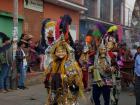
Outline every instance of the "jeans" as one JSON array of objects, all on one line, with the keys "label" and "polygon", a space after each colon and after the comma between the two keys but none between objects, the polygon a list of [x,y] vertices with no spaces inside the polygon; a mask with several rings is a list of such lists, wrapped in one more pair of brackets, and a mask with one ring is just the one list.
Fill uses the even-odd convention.
[{"label": "jeans", "polygon": [[18,86],[24,86],[25,84],[26,75],[27,67],[25,66],[22,65],[24,64],[20,64],[18,67],[19,75]]},{"label": "jeans", "polygon": [[8,80],[9,76],[8,76],[10,68],[9,68],[8,64],[4,63],[6,64],[2,64],[1,67],[0,80],[0,89],[8,89],[9,88],[9,84],[10,84]]},{"label": "jeans", "polygon": [[100,102],[100,95],[103,94],[104,101],[104,105],[109,105],[110,101],[110,87],[108,86],[99,87],[99,86],[95,84],[94,83],[93,88],[92,94],[93,92],[92,96],[93,94],[93,99],[95,103],[95,105],[101,105]]},{"label": "jeans", "polygon": [[140,105],[140,77],[136,76],[135,87],[135,91],[136,101],[136,105]]}]

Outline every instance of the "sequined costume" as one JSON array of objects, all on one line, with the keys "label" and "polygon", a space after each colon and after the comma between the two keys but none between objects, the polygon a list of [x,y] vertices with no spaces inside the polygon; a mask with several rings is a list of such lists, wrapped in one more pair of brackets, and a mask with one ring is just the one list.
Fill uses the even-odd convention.
[{"label": "sequined costume", "polygon": [[47,89],[48,93],[47,101],[47,105],[71,105],[76,104],[79,96],[80,95],[82,94],[83,85],[82,82],[82,75],[81,70],[78,65],[76,61],[73,58],[71,49],[69,45],[64,41],[62,41],[61,39],[53,45],[52,46],[50,50],[51,52],[52,61],[51,62],[46,70],[46,76],[45,85]]}]

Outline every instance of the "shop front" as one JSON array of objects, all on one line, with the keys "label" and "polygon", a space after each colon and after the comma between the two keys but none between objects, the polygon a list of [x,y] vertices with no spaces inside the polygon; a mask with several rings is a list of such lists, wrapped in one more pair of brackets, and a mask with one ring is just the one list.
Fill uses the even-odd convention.
[{"label": "shop front", "polygon": [[[13,19],[12,14],[1,12],[0,13],[0,32],[2,32],[9,36],[11,38],[12,38],[13,30]],[[22,32],[23,21],[23,17],[20,16],[18,19],[18,37],[20,37]]]},{"label": "shop front", "polygon": [[[14,0],[7,0],[9,1],[5,0],[1,0],[0,7],[0,32],[2,32],[6,34],[11,38],[12,38],[13,32],[13,10]],[[23,4],[22,0],[19,0],[19,11],[18,15],[19,13],[18,22],[19,20],[18,27],[18,36],[19,38],[22,32],[23,24],[24,17],[23,19],[23,9],[22,2]]]},{"label": "shop front", "polygon": [[43,8],[43,1],[41,0],[24,0],[24,25],[23,32],[29,34],[31,34],[33,37],[33,39],[35,42],[39,40],[41,35],[41,25],[43,18],[43,11],[44,13]]}]

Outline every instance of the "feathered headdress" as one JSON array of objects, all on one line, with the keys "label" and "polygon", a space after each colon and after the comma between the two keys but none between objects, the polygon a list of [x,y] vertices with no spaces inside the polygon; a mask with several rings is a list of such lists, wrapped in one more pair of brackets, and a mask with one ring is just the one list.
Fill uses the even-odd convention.
[{"label": "feathered headdress", "polygon": [[46,28],[53,27],[57,24],[53,21],[49,21],[46,25]]},{"label": "feathered headdress", "polygon": [[55,39],[56,41],[55,34],[55,28],[56,22],[54,21],[50,21],[46,24],[45,28],[45,32],[46,34],[44,35],[48,37],[45,37],[46,41],[47,44],[51,44]]},{"label": "feathered headdress", "polygon": [[55,29],[55,33],[56,37],[55,35],[56,39],[56,40],[60,37],[61,33],[60,35],[60,28],[61,20],[63,20],[59,18],[56,23]]},{"label": "feathered headdress", "polygon": [[106,29],[104,25],[98,22],[97,24],[96,22],[96,27],[98,28],[102,35],[105,35],[106,31]]},{"label": "feathered headdress", "polygon": [[74,51],[74,49],[70,46],[69,45],[65,40],[64,37],[63,33],[60,38],[53,43],[50,48],[50,53],[52,56],[53,58],[55,55],[56,48],[61,47],[61,46],[67,50],[68,54],[75,52]]},{"label": "feathered headdress", "polygon": [[47,48],[48,45],[47,44],[45,40],[45,30],[46,24],[52,19],[48,18],[44,20],[43,20],[42,24],[41,33],[41,43],[42,47]]},{"label": "feathered headdress", "polygon": [[64,34],[66,42],[69,40],[69,25],[71,25],[72,19],[69,15],[64,15],[60,24],[60,28],[59,26],[61,33],[63,33]]},{"label": "feathered headdress", "polygon": [[118,32],[118,26],[114,25],[115,26],[112,26],[108,29],[107,34],[113,36],[115,39],[117,43],[119,39],[118,40],[118,35],[117,30]]}]

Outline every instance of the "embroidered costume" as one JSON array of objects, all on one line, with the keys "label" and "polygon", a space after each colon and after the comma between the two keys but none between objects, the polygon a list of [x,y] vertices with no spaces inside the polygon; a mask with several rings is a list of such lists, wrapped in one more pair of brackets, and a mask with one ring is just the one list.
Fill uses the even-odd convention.
[{"label": "embroidered costume", "polygon": [[47,105],[56,105],[54,104],[61,105],[69,105],[76,104],[77,102],[77,100],[82,91],[83,87],[82,80],[82,75],[81,70],[78,65],[74,58],[73,60],[71,54],[73,52],[71,47],[64,41],[63,42],[62,38],[54,44],[52,46],[50,50],[51,55],[52,59],[52,60],[47,69],[46,70],[46,76],[45,85],[47,89],[48,92]]}]

